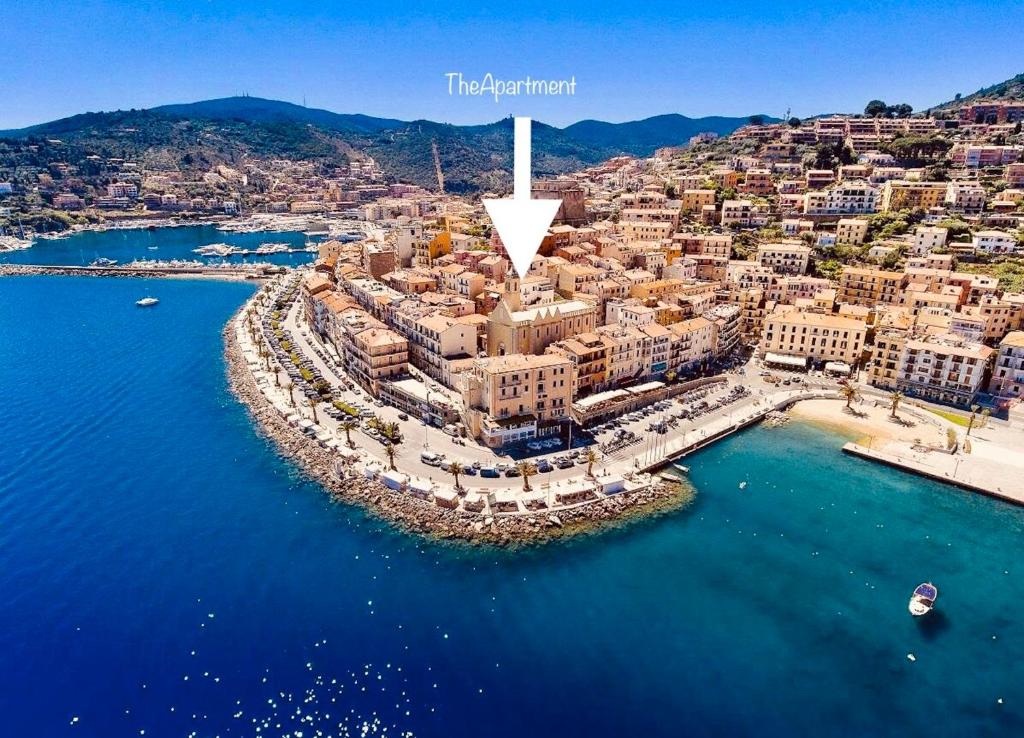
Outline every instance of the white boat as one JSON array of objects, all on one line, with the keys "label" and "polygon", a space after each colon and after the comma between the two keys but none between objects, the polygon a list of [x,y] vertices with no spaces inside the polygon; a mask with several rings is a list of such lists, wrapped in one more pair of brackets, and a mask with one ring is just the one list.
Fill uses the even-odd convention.
[{"label": "white boat", "polygon": [[193,250],[192,252],[202,256],[215,257],[224,257],[229,256],[237,252],[237,248],[225,243],[216,243],[202,246]]},{"label": "white boat", "polygon": [[160,301],[156,298],[150,297],[146,297],[137,301],[136,305],[140,307],[148,307],[156,305]]},{"label": "white boat", "polygon": [[930,612],[933,608],[938,595],[937,587],[929,582],[918,585],[911,597],[908,606],[909,611],[913,616],[918,617],[922,616]]},{"label": "white boat", "polygon": [[117,260],[102,257],[93,261],[89,266],[98,267],[105,267],[114,266],[118,264]]},{"label": "white boat", "polygon": [[258,255],[264,255],[288,252],[290,248],[287,243],[263,243],[254,251]]}]

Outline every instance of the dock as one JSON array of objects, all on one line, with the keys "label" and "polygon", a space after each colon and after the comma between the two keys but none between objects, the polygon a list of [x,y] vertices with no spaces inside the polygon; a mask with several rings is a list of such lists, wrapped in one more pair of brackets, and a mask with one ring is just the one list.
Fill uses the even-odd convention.
[{"label": "dock", "polygon": [[874,449],[850,441],[842,447],[843,453],[876,462],[966,490],[979,493],[1018,505],[1024,505],[1024,491],[1018,488],[1003,486],[1005,480],[998,474],[993,474],[987,469],[971,470],[969,466],[961,469],[961,465],[966,461],[970,464],[970,459],[940,452],[928,455],[930,464],[917,459],[885,451]]},{"label": "dock", "polygon": [[26,276],[49,275],[118,277],[195,277],[229,279],[261,279],[268,276],[264,271],[264,265],[251,265],[203,266],[199,265],[185,266],[82,266],[56,265],[39,265],[0,263],[0,276]]}]

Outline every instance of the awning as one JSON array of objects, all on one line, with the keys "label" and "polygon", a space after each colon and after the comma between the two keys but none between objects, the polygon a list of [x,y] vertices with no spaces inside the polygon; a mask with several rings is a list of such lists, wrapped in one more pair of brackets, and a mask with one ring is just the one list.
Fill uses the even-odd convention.
[{"label": "awning", "polygon": [[853,368],[848,364],[844,362],[827,362],[824,367],[825,371],[840,374],[849,375]]},{"label": "awning", "polygon": [[807,365],[807,358],[767,352],[764,359],[765,363],[782,365],[802,369],[806,369]]}]

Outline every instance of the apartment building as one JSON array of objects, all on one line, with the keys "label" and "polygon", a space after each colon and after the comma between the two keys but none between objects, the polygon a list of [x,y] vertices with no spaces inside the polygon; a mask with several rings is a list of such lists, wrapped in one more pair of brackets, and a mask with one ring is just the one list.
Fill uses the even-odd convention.
[{"label": "apartment building", "polygon": [[842,362],[854,367],[859,362],[865,345],[867,326],[865,322],[830,314],[800,311],[788,306],[778,308],[766,317],[761,350],[761,356],[771,361],[772,355],[808,359],[814,362]]},{"label": "apartment building", "polygon": [[547,347],[544,353],[561,355],[570,360],[575,368],[572,395],[573,400],[603,389],[608,386],[608,364],[614,343],[609,337],[593,332],[588,332],[554,343]]},{"label": "apartment building", "polygon": [[984,230],[973,234],[972,245],[976,251],[988,254],[1006,254],[1013,253],[1019,250],[1017,238],[1013,235],[1002,231],[994,230]]},{"label": "apartment building", "polygon": [[344,345],[344,354],[346,361],[346,371],[374,396],[379,394],[382,382],[400,378],[408,374],[408,344],[405,338],[397,333],[386,328],[369,328],[351,336],[351,341]]},{"label": "apartment building", "polygon": [[715,203],[715,190],[709,189],[685,189],[681,196],[681,211],[687,213],[699,213],[706,206],[714,207]]},{"label": "apartment building", "polygon": [[767,267],[778,274],[790,274],[801,275],[806,273],[809,265],[811,249],[800,243],[771,243],[759,245],[757,253],[757,260],[762,266]]},{"label": "apartment building", "polygon": [[945,200],[948,185],[944,182],[919,182],[903,180],[889,180],[883,184],[882,189],[880,210],[884,212],[920,209],[926,210],[942,205]]},{"label": "apartment building", "polygon": [[814,215],[825,215],[868,214],[876,212],[878,199],[878,190],[866,182],[843,182],[823,190],[811,190],[806,193],[804,205],[804,213]]},{"label": "apartment building", "polygon": [[850,245],[858,245],[862,244],[866,241],[869,227],[869,220],[862,218],[840,218],[837,224],[836,231],[836,243]]},{"label": "apartment building", "polygon": [[998,397],[1008,399],[1018,399],[1024,396],[1024,331],[1015,331],[1006,335],[1000,343],[988,389],[989,393]]},{"label": "apartment building", "polygon": [[966,406],[970,405],[984,385],[986,371],[994,353],[993,349],[976,342],[965,341],[958,336],[944,335],[907,339],[902,352],[896,387],[905,394],[933,401]]},{"label": "apartment building", "polygon": [[985,188],[979,182],[950,182],[947,186],[945,205],[952,212],[964,214],[974,214],[981,213],[984,209],[987,197]]},{"label": "apartment building", "polygon": [[843,269],[840,278],[838,301],[858,305],[872,307],[880,303],[899,304],[906,281],[905,273],[869,268],[848,266]]},{"label": "apartment building", "polygon": [[725,226],[746,227],[750,226],[754,210],[752,202],[745,200],[727,200],[723,202],[721,216],[721,225]]},{"label": "apartment building", "polygon": [[574,366],[568,358],[554,353],[541,355],[512,354],[475,360],[470,368],[462,374],[462,396],[465,413],[464,421],[470,433],[489,447],[496,448],[540,437],[561,435],[568,425],[574,382]]},{"label": "apartment building", "polygon": [[943,248],[948,237],[948,228],[933,226],[918,226],[915,230],[912,242],[911,249],[912,253],[918,255],[926,255],[936,249]]},{"label": "apartment building", "polygon": [[716,353],[718,324],[702,316],[698,316],[666,326],[673,336],[670,346],[669,365],[670,370],[682,373],[696,369],[705,365],[714,358]]}]

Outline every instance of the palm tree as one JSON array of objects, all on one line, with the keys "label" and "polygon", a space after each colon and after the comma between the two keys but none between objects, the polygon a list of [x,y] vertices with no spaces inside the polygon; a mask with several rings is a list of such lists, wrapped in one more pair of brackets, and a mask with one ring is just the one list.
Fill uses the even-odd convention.
[{"label": "palm tree", "polygon": [[846,408],[847,410],[851,409],[851,403],[859,397],[859,391],[854,385],[849,384],[841,386],[840,393],[846,400]]},{"label": "palm tree", "polygon": [[528,492],[532,490],[528,481],[530,477],[537,474],[537,468],[533,463],[526,460],[517,462],[516,467],[523,479],[523,489]]},{"label": "palm tree", "polygon": [[312,410],[313,418],[314,423],[319,423],[318,417],[316,409],[321,399],[317,396],[313,396],[315,397],[308,398],[307,403]]},{"label": "palm tree", "polygon": [[347,442],[350,448],[354,448],[350,433],[358,428],[358,424],[352,420],[345,420],[339,425],[345,434]]},{"label": "palm tree", "polygon": [[390,442],[395,443],[400,443],[400,428],[398,424],[394,422],[388,422],[379,425],[379,430],[384,437]]},{"label": "palm tree", "polygon": [[459,477],[465,470],[464,466],[459,461],[452,461],[447,467],[447,472],[453,475],[455,480],[455,485],[456,491],[460,489]]},{"label": "palm tree", "polygon": [[592,478],[593,465],[599,460],[599,455],[593,447],[589,447],[585,453],[585,458],[587,462],[587,476]]},{"label": "palm tree", "polygon": [[388,458],[389,463],[391,470],[396,470],[395,462],[395,458],[396,452],[394,444],[390,443],[385,443],[385,452]]},{"label": "palm tree", "polygon": [[897,411],[901,402],[905,396],[899,391],[891,393],[890,400],[891,418],[897,418]]},{"label": "palm tree", "polygon": [[292,407],[295,407],[294,392],[294,383],[290,381],[286,381],[284,387],[288,390],[290,403]]},{"label": "palm tree", "polygon": [[978,413],[980,406],[976,404],[971,406],[971,414],[967,431],[966,436],[970,436],[971,430],[975,427],[979,428],[984,428],[991,413],[991,412],[988,408],[982,409],[980,421],[978,418]]}]

